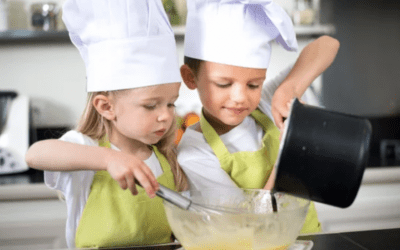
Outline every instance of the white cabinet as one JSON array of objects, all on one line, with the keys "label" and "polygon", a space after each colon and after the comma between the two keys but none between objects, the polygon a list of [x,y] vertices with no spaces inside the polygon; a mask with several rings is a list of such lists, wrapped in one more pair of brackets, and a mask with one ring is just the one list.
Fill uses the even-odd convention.
[{"label": "white cabinet", "polygon": [[[0,200],[0,249],[4,250],[35,249],[55,249],[66,248],[65,233],[65,225],[67,212],[65,203],[56,198],[44,198],[32,200],[23,200],[19,199],[9,200]],[[23,185],[20,190],[16,184],[14,190],[17,194],[27,187]]]},{"label": "white cabinet", "polygon": [[353,204],[348,208],[343,209],[317,203],[315,204],[322,227],[324,233],[369,230],[391,228],[400,228],[400,168],[391,167],[393,168],[385,168],[367,169],[364,175],[363,183]]}]

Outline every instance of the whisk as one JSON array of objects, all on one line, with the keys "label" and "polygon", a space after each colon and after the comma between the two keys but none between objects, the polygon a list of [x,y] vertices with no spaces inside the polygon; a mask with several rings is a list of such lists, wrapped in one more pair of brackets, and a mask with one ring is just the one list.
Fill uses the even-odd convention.
[{"label": "whisk", "polygon": [[[238,214],[244,212],[239,208],[234,208],[219,206],[199,204],[184,196],[179,193],[172,190],[160,184],[159,185],[159,189],[156,193],[156,195],[165,200],[176,206],[186,210],[203,213],[224,214],[228,213],[233,214]],[[275,198],[271,192],[271,198],[273,210],[275,212],[277,212],[277,206]]]}]

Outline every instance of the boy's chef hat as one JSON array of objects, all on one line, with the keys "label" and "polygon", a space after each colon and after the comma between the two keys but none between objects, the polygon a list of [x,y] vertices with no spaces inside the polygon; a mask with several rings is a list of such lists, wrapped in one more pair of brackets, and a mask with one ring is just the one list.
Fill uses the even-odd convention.
[{"label": "boy's chef hat", "polygon": [[100,91],[107,91],[134,88],[167,83],[181,82],[178,59],[174,34],[162,4],[161,0],[67,0],[63,7],[63,20],[69,32],[71,40],[78,49],[86,65],[87,87],[87,92]]},{"label": "boy's chef hat", "polygon": [[297,51],[297,42],[296,37],[291,19],[283,9],[271,0],[187,0],[188,12],[186,27],[185,42],[185,56],[208,61],[237,66],[255,68],[267,68],[270,60],[271,52],[271,46],[270,42],[274,40],[283,46],[286,50]]}]

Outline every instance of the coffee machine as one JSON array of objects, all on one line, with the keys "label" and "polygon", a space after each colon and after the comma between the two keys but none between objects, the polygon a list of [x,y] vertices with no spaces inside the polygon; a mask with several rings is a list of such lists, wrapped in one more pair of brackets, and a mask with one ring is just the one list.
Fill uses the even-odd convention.
[{"label": "coffee machine", "polygon": [[2,175],[6,174],[21,173],[27,171],[29,168],[25,161],[25,155],[29,146],[29,119],[29,99],[26,95],[21,95],[13,91],[0,91],[0,174]]}]

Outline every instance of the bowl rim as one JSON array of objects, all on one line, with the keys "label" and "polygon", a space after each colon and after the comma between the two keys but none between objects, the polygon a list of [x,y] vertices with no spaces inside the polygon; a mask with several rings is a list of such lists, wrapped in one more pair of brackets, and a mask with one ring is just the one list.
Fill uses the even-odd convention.
[{"label": "bowl rim", "polygon": [[[192,192],[193,192],[213,191],[218,190],[228,190],[239,189],[243,191],[258,191],[267,193],[271,193],[271,190],[259,189],[244,188],[232,187],[222,187],[220,188],[207,188],[200,190],[187,190],[179,192],[180,194],[184,195],[185,193]],[[280,192],[274,192],[275,195],[282,195],[301,200],[305,201],[304,205],[302,205],[296,208],[286,209],[282,211],[281,209],[280,213],[278,210],[278,214],[288,213],[292,211],[301,209],[307,207],[307,210],[311,202],[311,201],[302,197],[298,197],[291,194]],[[178,207],[171,203],[166,200],[163,200],[163,204],[169,206],[176,207],[181,210],[186,211],[190,213],[194,213],[192,212]],[[256,214],[258,213],[252,212],[248,212],[244,212],[240,214]],[[277,213],[272,213],[263,214],[266,215],[272,215]]]}]

